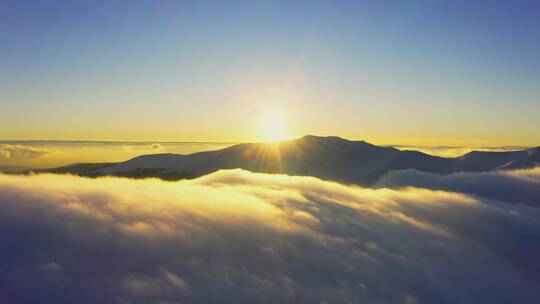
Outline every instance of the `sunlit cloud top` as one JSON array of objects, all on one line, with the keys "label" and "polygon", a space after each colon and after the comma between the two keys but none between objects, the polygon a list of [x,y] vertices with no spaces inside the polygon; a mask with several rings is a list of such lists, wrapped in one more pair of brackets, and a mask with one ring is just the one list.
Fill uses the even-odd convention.
[{"label": "sunlit cloud top", "polygon": [[[95,303],[265,303],[464,303],[534,303],[539,297],[540,209],[524,205],[511,196],[497,200],[477,195],[412,188],[398,190],[351,187],[308,177],[256,174],[240,170],[218,172],[192,181],[172,182],[110,178],[89,179],[58,175],[14,176],[0,175],[0,236],[4,250],[0,250],[0,301],[4,303],[68,303],[84,301]],[[529,170],[509,174],[531,192],[538,187],[540,170]]]}]

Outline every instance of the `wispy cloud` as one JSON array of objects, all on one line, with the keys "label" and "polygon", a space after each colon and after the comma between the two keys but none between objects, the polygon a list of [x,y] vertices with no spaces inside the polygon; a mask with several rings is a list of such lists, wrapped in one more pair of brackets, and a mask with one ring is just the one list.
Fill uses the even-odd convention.
[{"label": "wispy cloud", "polygon": [[80,177],[47,175],[29,176],[0,176],[0,238],[2,245],[0,252],[0,302],[173,303],[439,303],[443,302],[530,303],[540,297],[540,243],[540,209],[519,205],[513,205],[457,193],[419,189],[392,190],[351,187],[312,178],[257,174],[239,170],[218,172],[195,180],[170,183],[157,180],[132,180],[116,178],[86,179]]}]

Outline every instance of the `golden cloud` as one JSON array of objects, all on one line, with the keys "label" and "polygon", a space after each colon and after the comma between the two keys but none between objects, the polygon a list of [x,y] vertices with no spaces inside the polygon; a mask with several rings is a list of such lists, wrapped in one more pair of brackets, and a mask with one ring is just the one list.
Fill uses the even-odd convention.
[{"label": "golden cloud", "polygon": [[88,179],[79,177],[56,175],[16,176],[0,175],[0,238],[3,248],[0,252],[0,302],[185,303],[426,303],[453,302],[526,303],[539,298],[540,210],[523,205],[512,205],[458,193],[412,188],[399,190],[359,188],[312,178],[249,173],[241,170],[227,170],[189,181],[172,182],[115,178]]}]

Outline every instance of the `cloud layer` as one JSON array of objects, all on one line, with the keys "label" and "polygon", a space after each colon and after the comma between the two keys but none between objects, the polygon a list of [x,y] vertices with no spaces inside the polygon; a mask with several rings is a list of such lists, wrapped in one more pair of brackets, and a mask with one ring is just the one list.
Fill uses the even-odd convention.
[{"label": "cloud layer", "polygon": [[521,205],[512,205],[456,193],[418,189],[392,190],[349,187],[312,178],[257,174],[239,170],[218,172],[192,181],[170,182],[113,178],[90,179],[68,176],[41,175],[35,176],[0,176],[0,302],[5,303],[390,303],[533,303],[540,297],[540,209]]},{"label": "cloud layer", "polygon": [[477,173],[459,173],[448,175],[442,175],[423,172],[411,169],[392,171],[384,176],[377,182],[375,186],[382,187],[416,187],[457,192],[461,192],[498,200],[509,203],[521,203],[533,206],[540,206],[540,166],[534,169],[509,171],[501,171]]}]

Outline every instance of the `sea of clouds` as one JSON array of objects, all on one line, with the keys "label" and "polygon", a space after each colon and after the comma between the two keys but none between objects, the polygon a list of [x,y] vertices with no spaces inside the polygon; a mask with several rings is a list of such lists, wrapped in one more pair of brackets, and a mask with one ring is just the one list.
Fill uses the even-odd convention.
[{"label": "sea of clouds", "polygon": [[[88,179],[79,177],[55,175],[18,176],[0,175],[0,303],[352,303],[538,303],[540,296],[540,209],[512,199],[511,195],[503,199],[486,196],[417,188],[369,189],[342,185],[308,177],[256,174],[240,170],[227,170],[189,181],[172,182],[115,178]],[[540,170],[515,173],[539,182]],[[524,187],[537,187],[538,183],[523,178]]]},{"label": "sea of clouds", "polygon": [[532,169],[507,171],[479,172],[463,172],[446,175],[435,174],[411,169],[391,171],[380,178],[374,187],[390,187],[394,188],[415,187],[449,191],[465,193],[482,197],[489,198],[512,204],[525,204],[540,207],[540,167]]}]

